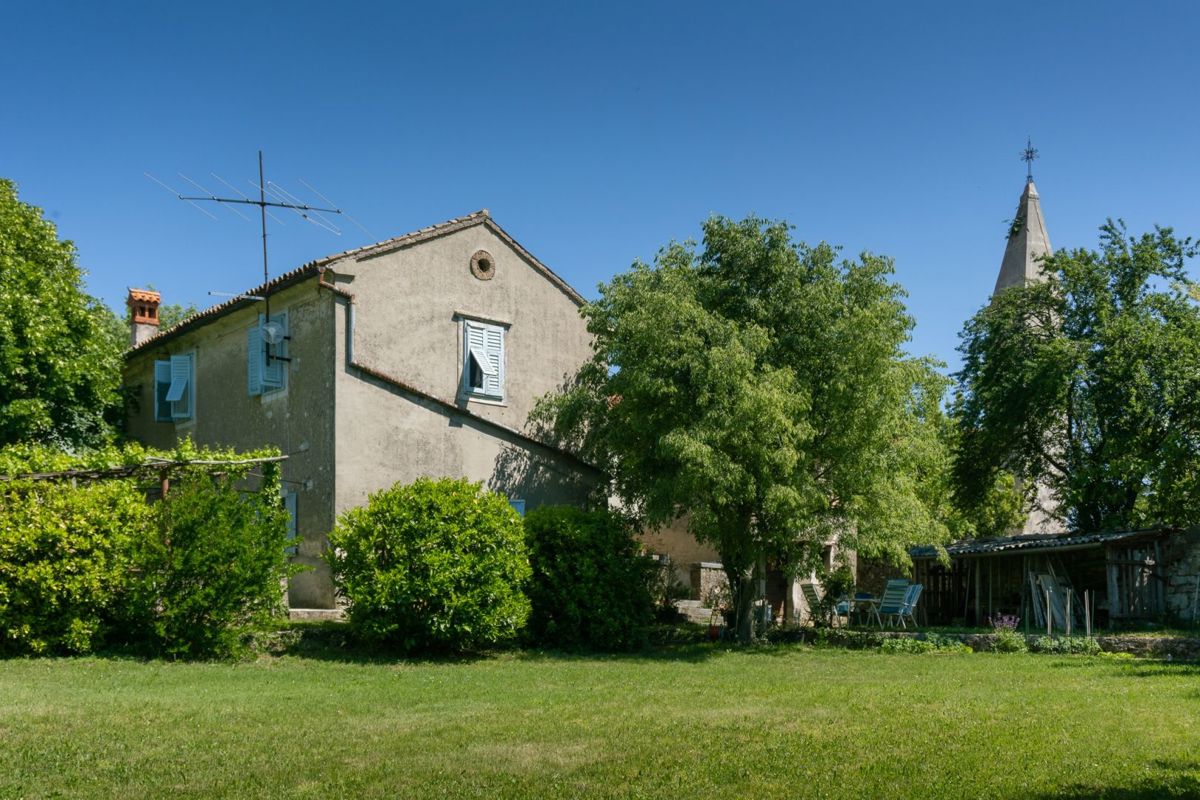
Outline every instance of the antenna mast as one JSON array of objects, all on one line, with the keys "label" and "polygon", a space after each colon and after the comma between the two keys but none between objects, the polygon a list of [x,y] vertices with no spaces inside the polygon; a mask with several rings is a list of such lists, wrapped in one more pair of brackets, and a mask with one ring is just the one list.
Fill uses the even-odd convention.
[{"label": "antenna mast", "polygon": [[270,297],[267,236],[267,207],[274,207],[294,210],[307,219],[307,215],[300,212],[319,212],[337,214],[343,213],[340,209],[330,208],[322,208],[300,203],[272,202],[266,200],[266,183],[263,162],[263,151],[258,150],[259,186],[260,197],[258,201],[248,198],[229,198],[212,195],[206,196],[185,196],[178,193],[177,198],[188,202],[197,201],[207,201],[230,204],[254,205],[260,207],[263,265],[263,289],[262,296],[265,306],[265,320],[270,323]]}]

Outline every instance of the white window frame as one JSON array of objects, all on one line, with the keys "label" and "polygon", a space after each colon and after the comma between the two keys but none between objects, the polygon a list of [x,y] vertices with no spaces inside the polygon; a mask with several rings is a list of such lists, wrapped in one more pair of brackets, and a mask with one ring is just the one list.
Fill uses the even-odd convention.
[{"label": "white window frame", "polygon": [[[468,399],[503,403],[506,398],[505,380],[506,364],[506,346],[507,331],[506,326],[463,317],[461,330],[462,348],[460,371],[461,394]],[[472,385],[471,376],[473,363],[477,364],[483,375],[483,386]],[[488,377],[493,378],[489,387]]]}]

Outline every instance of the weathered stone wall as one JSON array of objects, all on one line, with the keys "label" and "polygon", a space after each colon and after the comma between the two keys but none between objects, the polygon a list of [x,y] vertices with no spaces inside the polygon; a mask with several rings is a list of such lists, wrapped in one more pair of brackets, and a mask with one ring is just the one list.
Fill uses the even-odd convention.
[{"label": "weathered stone wall", "polygon": [[[128,407],[127,430],[131,438],[152,447],[169,448],[188,435],[199,445],[244,450],[273,446],[289,457],[281,464],[284,486],[296,492],[298,547],[295,563],[311,568],[289,580],[289,603],[294,607],[333,608],[334,602],[332,583],[322,555],[334,520],[335,473],[334,468],[334,305],[332,295],[319,289],[315,278],[271,294],[272,315],[287,312],[290,337],[285,388],[265,395],[250,395],[247,383],[247,332],[257,324],[264,305],[258,303],[231,310],[198,328],[149,346],[129,357],[124,368],[124,383],[133,400]],[[154,361],[189,352],[194,357],[193,417],[177,423],[154,420]]]},{"label": "weathered stone wall", "polygon": [[886,561],[874,559],[858,558],[856,572],[856,592],[867,592],[878,596],[882,594],[888,580],[896,578],[912,578],[911,568],[903,568],[897,567]]},{"label": "weathered stone wall", "polygon": [[714,562],[696,562],[691,565],[690,574],[692,593],[692,598],[706,603],[713,594],[728,588],[728,580],[721,564]]},{"label": "weathered stone wall", "polygon": [[[669,524],[654,529],[642,531],[639,535],[639,539],[647,551],[654,554],[669,556],[675,573],[675,580],[680,583],[688,584],[691,579],[693,565],[703,562],[720,562],[720,556],[711,545],[698,542],[688,530],[688,520],[686,516]],[[703,595],[696,595],[693,590],[692,599],[703,600]]]},{"label": "weathered stone wall", "polygon": [[1170,616],[1187,621],[1200,621],[1200,530],[1192,530],[1174,534],[1169,537],[1163,549],[1165,583],[1165,599],[1167,612]]}]

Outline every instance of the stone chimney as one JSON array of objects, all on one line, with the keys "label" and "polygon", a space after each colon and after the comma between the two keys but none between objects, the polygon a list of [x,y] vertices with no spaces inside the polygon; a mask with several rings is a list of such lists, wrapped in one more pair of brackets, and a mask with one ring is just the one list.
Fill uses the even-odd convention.
[{"label": "stone chimney", "polygon": [[131,347],[135,347],[155,335],[159,329],[159,323],[158,310],[161,298],[157,291],[130,288],[128,293],[127,304],[130,310]]}]

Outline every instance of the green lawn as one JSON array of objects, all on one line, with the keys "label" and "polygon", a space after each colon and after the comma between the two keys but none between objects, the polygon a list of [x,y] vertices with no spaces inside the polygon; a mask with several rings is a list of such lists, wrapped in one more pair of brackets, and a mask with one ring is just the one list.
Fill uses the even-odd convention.
[{"label": "green lawn", "polygon": [[1200,797],[1200,666],[1025,655],[901,655],[785,647],[739,652],[694,646],[637,657],[574,657],[522,654],[458,663],[353,662],[288,656],[239,665],[150,663],[100,659],[0,660],[0,797],[270,797],[335,799],[345,797],[668,797]]}]

